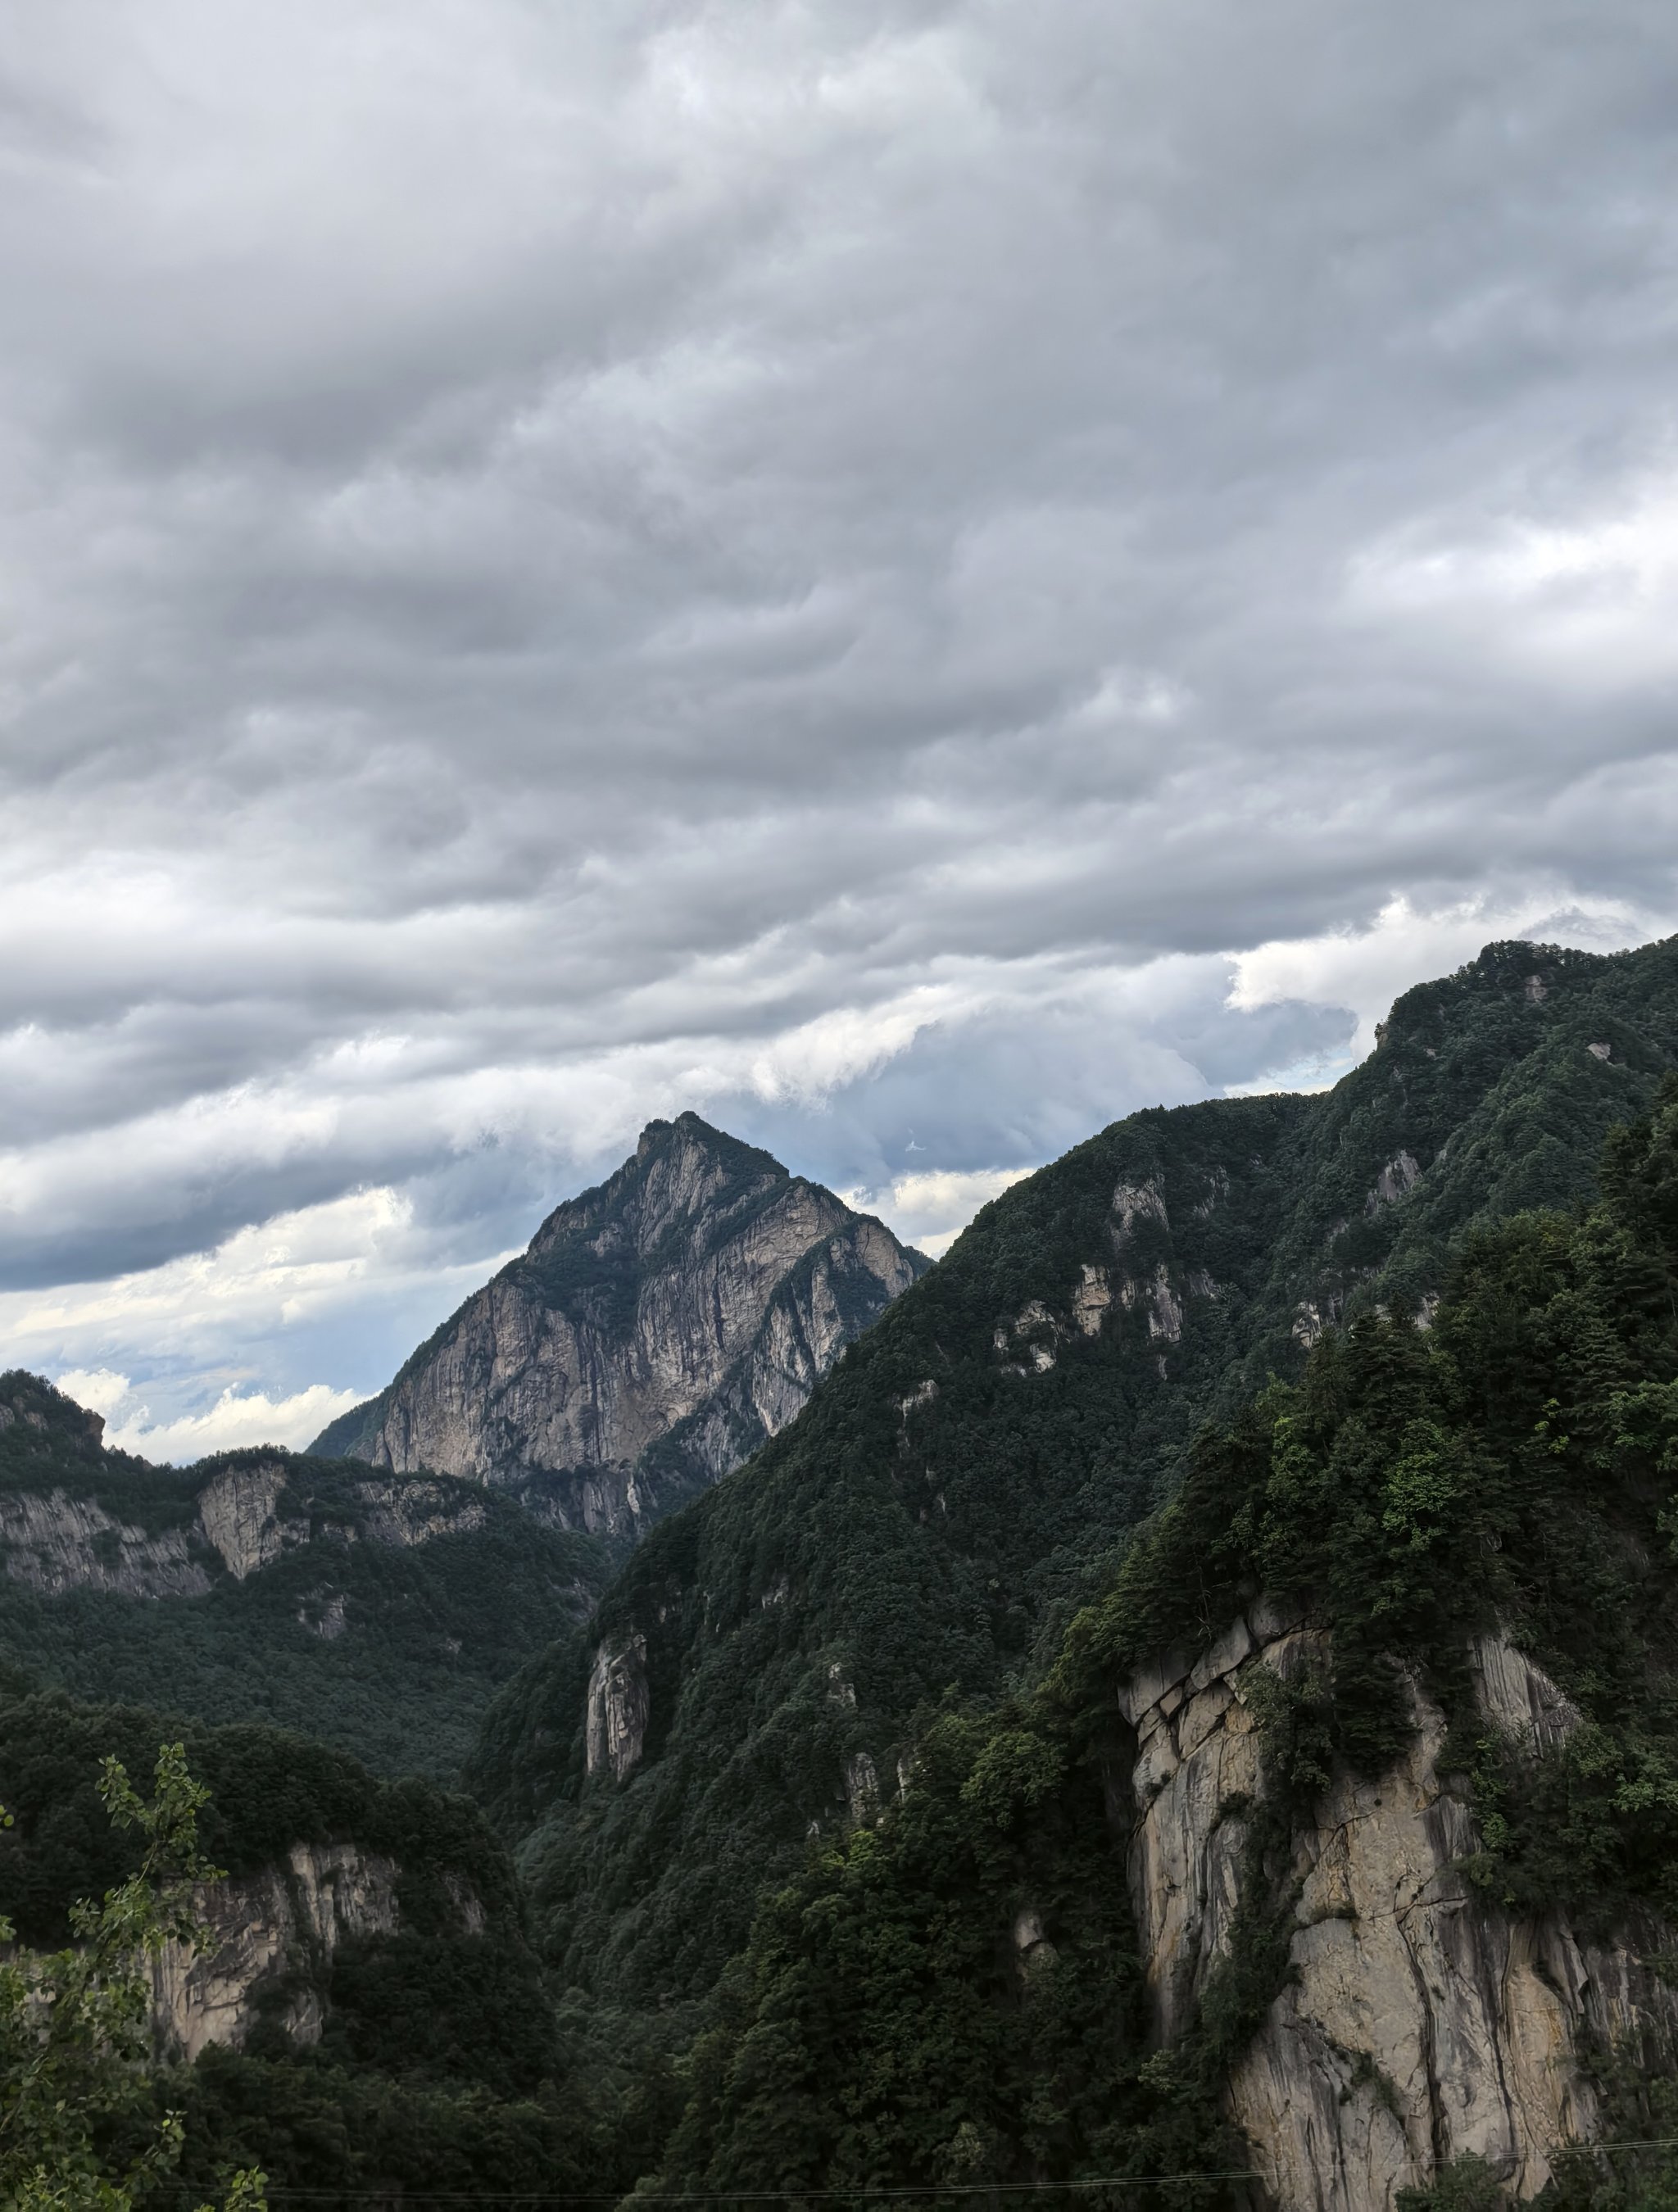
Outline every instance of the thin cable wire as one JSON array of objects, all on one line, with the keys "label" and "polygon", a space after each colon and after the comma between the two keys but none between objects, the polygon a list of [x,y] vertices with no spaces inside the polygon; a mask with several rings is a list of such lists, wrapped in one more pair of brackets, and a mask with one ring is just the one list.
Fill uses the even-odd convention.
[{"label": "thin cable wire", "polygon": [[[265,2190],[266,2197],[314,2202],[398,2202],[402,2203],[509,2205],[582,2204],[668,2204],[787,2203],[813,2202],[916,2201],[943,2197],[1028,2195],[1150,2186],[1186,2186],[1201,2183],[1264,2180],[1265,2177],[1254,2170],[1227,2170],[1173,2174],[1136,2175],[1056,2181],[937,2185],[780,2191],[740,2190],[639,2194],[623,2191],[592,2192],[523,2191],[416,2191],[396,2181],[384,2187],[320,2188],[274,2185]],[[1568,2144],[1557,2148],[1588,2152],[1633,2152],[1678,2148],[1678,2136]],[[179,2191],[184,2196],[199,2193],[189,2186]]]},{"label": "thin cable wire", "polygon": [[1251,2169],[1233,2171],[1099,2178],[1081,2180],[769,2191],[747,2190],[637,2194],[634,2192],[411,2191],[395,2183],[386,2188],[342,2189],[270,2186],[267,2197],[313,2200],[399,2199],[403,2203],[532,2204],[562,2203],[689,2204],[831,2201],[908,2200],[1190,2185],[1205,2182],[1263,2179]]}]

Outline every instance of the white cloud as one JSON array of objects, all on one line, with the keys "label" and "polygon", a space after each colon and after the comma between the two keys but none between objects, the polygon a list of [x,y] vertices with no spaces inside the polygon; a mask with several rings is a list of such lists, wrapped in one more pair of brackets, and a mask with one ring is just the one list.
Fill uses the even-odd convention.
[{"label": "white cloud", "polygon": [[1028,1167],[958,1172],[930,1170],[904,1174],[880,1190],[854,1190],[842,1194],[857,1209],[879,1214],[902,1239],[934,1258],[940,1257],[979,1209],[1031,1172]]},{"label": "white cloud", "polygon": [[[211,1250],[109,1279],[0,1295],[0,1339],[6,1361],[57,1376],[59,1388],[107,1419],[107,1441],[149,1457],[180,1458],[244,1442],[304,1443],[339,1411],[379,1388],[412,1344],[512,1255],[504,1249],[451,1251],[447,1238],[415,1223],[410,1200],[378,1188],[276,1218],[238,1232]],[[316,1381],[320,1364],[337,1370],[333,1384]]]},{"label": "white cloud", "polygon": [[1604,693],[1678,673],[1678,477],[1665,470],[1627,486],[1617,503],[1605,507],[1597,486],[1580,487],[1572,513],[1541,518],[1517,513],[1492,520],[1447,516],[1410,520],[1389,538],[1357,551],[1348,564],[1349,604],[1362,615],[1431,621],[1482,653],[1489,645],[1553,678],[1563,674]]},{"label": "white cloud", "polygon": [[69,1370],[54,1377],[58,1388],[81,1406],[108,1419],[131,1394],[129,1376],[102,1368],[94,1370]]},{"label": "white cloud", "polygon": [[268,1443],[295,1449],[303,1448],[328,1423],[356,1402],[356,1394],[316,1384],[278,1399],[229,1385],[204,1411],[156,1419],[126,1375],[104,1369],[66,1369],[53,1378],[59,1391],[106,1419],[105,1444],[155,1462],[187,1463],[212,1453]]},{"label": "white cloud", "polygon": [[1309,939],[1272,942],[1234,956],[1230,1006],[1248,1012],[1289,1000],[1326,1001],[1353,1010],[1358,1026],[1347,1057],[1326,1063],[1312,1081],[1296,1079],[1313,1074],[1312,1062],[1298,1063],[1226,1086],[1232,1092],[1251,1092],[1282,1087],[1315,1088],[1322,1079],[1331,1081],[1373,1048],[1375,1026],[1401,993],[1418,982],[1448,973],[1472,959],[1489,940],[1526,938],[1601,952],[1641,943],[1673,921],[1605,900],[1558,908],[1553,890],[1511,902],[1488,896],[1430,910],[1418,908],[1402,895],[1390,897],[1368,927],[1336,929]]},{"label": "white cloud", "polygon": [[[190,1463],[211,1454],[258,1444],[272,1444],[292,1449],[303,1449],[324,1427],[357,1402],[356,1394],[317,1384],[276,1401],[259,1391],[241,1392],[230,1385],[205,1413],[155,1422],[147,1404],[119,1402],[119,1417],[107,1426],[104,1440],[108,1447],[130,1452],[155,1462]],[[96,1412],[105,1410],[75,1386],[84,1379],[69,1372],[58,1377],[58,1388]]]}]

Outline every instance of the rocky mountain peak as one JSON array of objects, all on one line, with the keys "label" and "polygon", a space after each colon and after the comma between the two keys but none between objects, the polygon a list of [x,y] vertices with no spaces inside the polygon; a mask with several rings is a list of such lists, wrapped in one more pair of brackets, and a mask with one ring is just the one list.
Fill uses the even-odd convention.
[{"label": "rocky mountain peak", "polygon": [[634,1160],[641,1163],[656,1156],[697,1154],[717,1163],[748,1164],[773,1179],[789,1180],[789,1171],[772,1154],[720,1130],[689,1109],[672,1120],[655,1118],[648,1121],[639,1137]]},{"label": "rocky mountain peak", "polygon": [[713,1219],[754,1205],[797,1181],[772,1155],[720,1132],[690,1111],[671,1121],[654,1120],[643,1129],[635,1153],[605,1183],[555,1210],[532,1239],[532,1255],[580,1234],[603,1256],[619,1249],[650,1253],[672,1235],[706,1231]]},{"label": "rocky mountain peak", "polygon": [[460,1310],[378,1397],[323,1432],[315,1451],[362,1457],[395,1474],[446,1473],[511,1488],[561,1524],[628,1535],[736,1465],[795,1414],[837,1353],[913,1279],[921,1263],[883,1227],[773,1158],[688,1113],[647,1125],[631,1157],[602,1184],[562,1204],[542,1224],[526,1250]]}]

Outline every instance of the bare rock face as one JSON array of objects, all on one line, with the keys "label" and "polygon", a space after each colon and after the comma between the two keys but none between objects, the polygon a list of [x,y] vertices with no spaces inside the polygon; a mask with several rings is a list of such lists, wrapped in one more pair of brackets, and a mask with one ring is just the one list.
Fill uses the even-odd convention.
[{"label": "bare rock face", "polygon": [[153,1536],[109,1515],[93,1498],[72,1497],[57,1486],[46,1494],[22,1492],[0,1497],[0,1537],[7,1577],[46,1595],[57,1595],[77,1588],[116,1592],[136,1597],[200,1595],[210,1588],[210,1576],[194,1553],[186,1531],[175,1528]]},{"label": "bare rock face", "polygon": [[322,1434],[313,1449],[361,1457],[397,1476],[429,1471],[513,1488],[563,1525],[633,1535],[678,1498],[729,1470],[794,1416],[838,1353],[918,1273],[918,1262],[880,1224],[687,1114],[675,1122],[650,1124],[634,1158],[605,1184],[559,1208],[540,1228],[528,1251],[472,1298],[380,1397]]},{"label": "bare rock face", "polygon": [[443,1536],[469,1533],[483,1528],[487,1517],[481,1498],[460,1496],[453,1486],[434,1480],[411,1480],[358,1483],[356,1494],[363,1511],[363,1528],[369,1540],[395,1548],[415,1548]]},{"label": "bare rock face", "polygon": [[284,1976],[292,1988],[281,2023],[294,2044],[310,2045],[319,2041],[324,2021],[319,1988],[337,1945],[346,1939],[393,1933],[398,1926],[394,1863],[349,1844],[293,1846],[284,1864],[201,1891],[195,1909],[210,1937],[196,1948],[172,1941],[151,1960],[153,2033],[159,2053],[191,2062],[210,2044],[240,2050],[256,2021],[258,1999],[267,1986]]},{"label": "bare rock face", "polygon": [[[0,1437],[42,1438],[33,1462],[13,1449],[9,1485],[0,1488],[0,1566],[7,1578],[51,1598],[82,1589],[144,1601],[203,1597],[226,1576],[241,1583],[299,1549],[323,1540],[335,1550],[358,1540],[405,1549],[482,1528],[489,1515],[482,1494],[468,1486],[431,1479],[375,1478],[320,1492],[295,1462],[259,1453],[237,1455],[183,1476],[178,1491],[135,1480],[159,1472],[101,1449],[103,1423],[40,1379],[15,1371],[3,1379],[10,1395],[0,1398]],[[328,1638],[343,1632],[342,1601],[334,1620],[310,1624]]]},{"label": "bare rock face", "polygon": [[[1470,1806],[1438,1770],[1445,1718],[1412,1686],[1416,1731],[1404,1760],[1374,1784],[1337,1779],[1294,1837],[1292,1976],[1231,2077],[1230,2109],[1249,2138],[1270,2198],[1286,2212],[1388,2212],[1399,2189],[1427,2185],[1440,2163],[1474,2152],[1518,2199],[1543,2188],[1559,2145],[1591,2137],[1598,2113],[1579,2053],[1635,2034],[1678,2038],[1678,1997],[1642,1961],[1670,1942],[1644,1930],[1607,1942],[1588,1941],[1561,1915],[1515,1921],[1474,1892],[1457,1869],[1479,1844]],[[1137,1732],[1131,1877],[1147,1979],[1162,2040],[1181,2033],[1214,1965],[1226,1954],[1240,1889],[1249,1809],[1265,1790],[1251,1692],[1258,1668],[1294,1680],[1327,1662],[1324,1637],[1259,1608],[1204,1656],[1173,1653],[1128,1685],[1121,1700]],[[1488,1638],[1474,1652],[1475,1680],[1487,1721],[1541,1753],[1577,1726],[1578,1715],[1541,1671],[1505,1642]]]},{"label": "bare rock face", "polygon": [[650,1712],[650,1698],[646,1670],[646,1640],[636,1634],[622,1643],[605,1642],[596,1652],[587,1689],[585,1732],[587,1771],[590,1776],[608,1771],[618,1783],[626,1778],[640,1759]]},{"label": "bare rock face", "polygon": [[287,1481],[283,1468],[273,1462],[264,1466],[228,1468],[214,1475],[199,1495],[199,1522],[207,1540],[220,1555],[229,1573],[240,1581],[277,1559],[287,1545],[307,1540],[307,1525],[285,1522],[277,1510]]},{"label": "bare rock face", "polygon": [[1422,1171],[1419,1164],[1408,1151],[1401,1149],[1381,1170],[1366,1199],[1365,1212],[1371,1216],[1383,1206],[1397,1203],[1408,1194],[1420,1179]]}]

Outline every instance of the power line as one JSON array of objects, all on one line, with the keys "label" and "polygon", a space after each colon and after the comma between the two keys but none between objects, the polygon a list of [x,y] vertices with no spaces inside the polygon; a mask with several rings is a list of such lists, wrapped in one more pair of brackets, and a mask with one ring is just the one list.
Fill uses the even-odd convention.
[{"label": "power line", "polygon": [[[1263,2181],[1267,2177],[1251,2169],[1104,2177],[1066,2180],[768,2190],[635,2192],[632,2189],[600,2191],[415,2191],[395,2181],[382,2187],[322,2188],[276,2185],[266,2187],[266,2197],[307,2203],[362,2202],[470,2205],[699,2205],[749,2203],[855,2203],[872,2201],[912,2202],[943,2198],[1034,2195],[1235,2181]],[[1558,2145],[1555,2152],[1616,2153],[1678,2148],[1678,2136]],[[188,2187],[182,2194],[200,2193]]]},{"label": "power line", "polygon": [[925,2200],[947,2197],[982,2197],[1197,2184],[1236,2180],[1259,2181],[1264,2178],[1251,2169],[1158,2175],[1135,2175],[1061,2181],[933,2185],[838,2189],[742,2190],[638,2194],[632,2190],[605,2192],[410,2191],[396,2182],[384,2188],[343,2189],[271,2186],[267,2197],[309,2201],[370,2200],[410,2203],[508,2204],[704,2204]]}]

